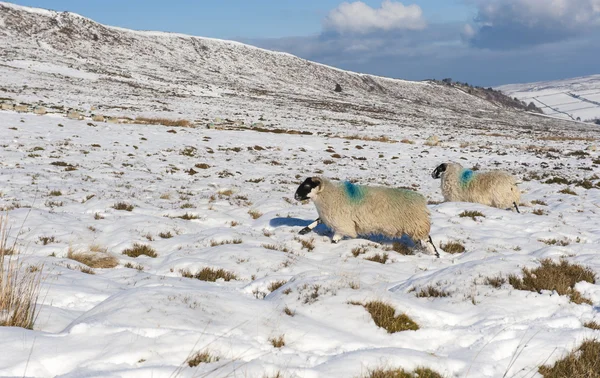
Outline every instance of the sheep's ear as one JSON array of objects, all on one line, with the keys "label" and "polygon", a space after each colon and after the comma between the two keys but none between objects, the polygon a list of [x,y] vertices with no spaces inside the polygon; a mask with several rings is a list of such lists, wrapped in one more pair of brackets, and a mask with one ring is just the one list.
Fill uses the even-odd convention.
[{"label": "sheep's ear", "polygon": [[448,164],[444,163],[440,165],[432,172],[432,177],[435,179],[437,179],[441,177],[442,173],[446,171],[447,167],[447,165]]}]

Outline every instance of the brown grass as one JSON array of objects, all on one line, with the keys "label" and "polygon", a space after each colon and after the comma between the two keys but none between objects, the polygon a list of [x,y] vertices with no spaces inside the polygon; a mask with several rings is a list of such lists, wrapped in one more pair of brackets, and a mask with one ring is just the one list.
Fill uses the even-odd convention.
[{"label": "brown grass", "polygon": [[91,246],[89,251],[85,252],[74,252],[70,247],[67,256],[68,258],[79,262],[91,268],[101,268],[99,269],[113,268],[117,266],[119,261],[116,257],[108,254],[107,251],[102,249],[97,246]]},{"label": "brown grass", "polygon": [[278,289],[287,283],[287,281],[281,280],[277,281],[275,281],[270,283],[268,287],[268,289],[271,293],[272,292]]},{"label": "brown grass", "polygon": [[236,239],[219,241],[211,240],[210,245],[212,247],[230,244],[240,244],[242,243],[242,239],[238,239],[240,238]]},{"label": "brown grass", "polygon": [[445,244],[440,244],[440,248],[447,253],[454,254],[458,253],[462,253],[466,250],[465,249],[464,245],[458,242],[454,242],[452,241]]},{"label": "brown grass", "polygon": [[279,335],[281,336],[270,338],[269,340],[273,346],[273,347],[278,348],[285,346],[285,344],[284,335]]},{"label": "brown grass", "polygon": [[206,267],[194,274],[193,274],[188,270],[182,270],[181,275],[186,278],[193,278],[204,281],[214,282],[218,279],[222,279],[226,281],[237,280],[237,276],[233,273],[226,271],[223,269],[215,269]]},{"label": "brown grass", "polygon": [[562,359],[558,361],[552,366],[543,366],[539,367],[538,372],[545,378],[596,378],[600,377],[600,343],[596,340],[587,340],[582,343],[580,347],[570,353]]},{"label": "brown grass", "polygon": [[500,275],[493,277],[488,277],[484,280],[484,284],[489,285],[495,288],[499,288],[508,281],[505,278]]},{"label": "brown grass", "polygon": [[389,255],[386,253],[382,253],[384,254],[377,254],[371,257],[365,258],[365,260],[367,260],[375,262],[382,264],[384,264],[387,262]]},{"label": "brown grass", "polygon": [[288,248],[283,245],[267,244],[262,244],[261,246],[266,249],[280,251],[285,253],[289,253],[290,251]]},{"label": "brown grass", "polygon": [[418,330],[419,328],[418,324],[405,314],[395,315],[395,310],[392,306],[380,301],[372,301],[365,304],[357,303],[355,302],[350,304],[363,306],[370,314],[376,325],[384,329],[389,333],[394,333],[409,330]]},{"label": "brown grass", "polygon": [[195,367],[201,364],[202,363],[211,363],[216,362],[220,360],[220,357],[211,355],[208,351],[203,351],[197,353],[187,361],[188,365],[191,367]]},{"label": "brown grass", "polygon": [[557,136],[546,136],[544,137],[539,137],[538,140],[547,141],[594,141],[597,139],[590,137],[577,137]]},{"label": "brown grass", "polygon": [[38,313],[37,300],[39,293],[42,276],[42,267],[32,266],[27,269],[24,268],[18,257],[10,256],[10,254],[16,254],[15,246],[8,246],[8,234],[9,230],[8,219],[8,215],[0,216],[0,326],[20,327],[32,330]]},{"label": "brown grass", "polygon": [[589,322],[583,323],[584,327],[596,330],[600,330],[600,323],[599,323],[595,321],[591,321]]},{"label": "brown grass", "polygon": [[576,264],[572,264],[565,260],[561,260],[558,264],[550,259],[542,259],[540,267],[531,270],[523,267],[523,277],[520,278],[515,275],[510,275],[508,279],[510,284],[517,290],[526,290],[541,293],[542,290],[554,290],[560,295],[568,295],[572,302],[579,304],[584,303],[591,304],[590,300],[582,296],[578,291],[574,289],[575,284],[581,281],[585,281],[594,284],[595,282],[595,273],[589,268]]},{"label": "brown grass", "polygon": [[411,372],[409,372],[401,368],[395,369],[385,369],[381,368],[369,371],[368,375],[363,375],[362,378],[442,378],[442,375],[430,369],[420,367]]},{"label": "brown grass", "polygon": [[300,238],[301,237],[296,237],[293,239],[297,241],[301,244],[301,248],[303,249],[307,249],[310,252],[314,250],[315,247],[314,242],[315,241],[313,237],[309,240]]},{"label": "brown grass", "polygon": [[190,121],[181,119],[179,120],[173,120],[165,118],[158,118],[140,117],[136,117],[135,123],[142,124],[162,125],[167,126],[190,127],[193,125]]},{"label": "brown grass", "polygon": [[115,204],[114,203],[113,208],[116,210],[120,210],[127,211],[131,212],[134,208],[134,206],[130,204],[124,203],[126,202],[119,202]]},{"label": "brown grass", "polygon": [[157,254],[155,250],[151,247],[150,246],[137,243],[133,243],[135,244],[130,248],[126,249],[122,252],[122,254],[135,258],[144,255],[148,256],[152,258],[156,258]]},{"label": "brown grass", "polygon": [[416,297],[422,298],[437,297],[446,297],[450,296],[450,293],[444,290],[436,288],[435,286],[431,285],[421,289],[416,295]]},{"label": "brown grass", "polygon": [[261,217],[263,214],[257,210],[249,210],[248,213],[253,219],[257,219]]},{"label": "brown grass", "polygon": [[568,188],[565,188],[559,191],[559,193],[572,195],[576,195],[578,194],[571,189],[567,187]]},{"label": "brown grass", "polygon": [[477,216],[484,217],[486,216],[482,213],[478,211],[464,211],[458,215],[460,216],[458,217],[469,217],[473,219],[475,221]]}]

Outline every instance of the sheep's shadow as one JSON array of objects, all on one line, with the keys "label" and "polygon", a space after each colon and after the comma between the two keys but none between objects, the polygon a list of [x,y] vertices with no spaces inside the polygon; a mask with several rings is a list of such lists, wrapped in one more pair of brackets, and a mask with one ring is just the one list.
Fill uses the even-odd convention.
[{"label": "sheep's shadow", "polygon": [[[393,245],[394,243],[398,243],[412,249],[419,246],[409,236],[405,235],[401,237],[390,237],[378,234],[372,235],[359,235],[359,238],[383,245]],[[299,227],[298,231],[312,223],[315,220],[305,220],[297,218],[287,217],[279,217],[273,218],[268,222],[271,227]],[[311,231],[320,236],[327,236],[331,237],[333,233],[325,224],[320,224]],[[343,240],[350,240],[346,238]]]}]

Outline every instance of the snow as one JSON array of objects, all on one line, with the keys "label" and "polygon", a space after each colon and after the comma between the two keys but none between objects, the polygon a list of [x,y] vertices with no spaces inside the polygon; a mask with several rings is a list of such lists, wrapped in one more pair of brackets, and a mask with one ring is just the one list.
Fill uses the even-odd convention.
[{"label": "snow", "polygon": [[514,84],[504,85],[497,88],[512,97],[516,97],[519,99],[528,103],[533,102],[547,114],[566,119],[579,119],[583,121],[593,120],[600,117],[600,74],[576,78],[552,81],[523,84]]},{"label": "snow", "polygon": [[[600,336],[599,332],[583,327],[583,322],[599,321],[600,285],[581,282],[575,287],[594,303],[577,305],[554,292],[535,293],[484,284],[485,278],[520,273],[523,267],[534,268],[542,258],[563,259],[590,267],[599,277],[600,211],[598,128],[578,123],[510,111],[444,86],[387,79],[344,72],[285,55],[234,44],[206,41],[206,56],[199,58],[192,41],[120,30],[114,36],[90,20],[61,14],[63,24],[76,30],[70,37],[45,30],[31,38],[11,29],[0,35],[0,75],[1,101],[45,105],[51,113],[43,116],[0,110],[0,208],[7,211],[11,226],[9,242],[16,240],[23,266],[44,264],[44,276],[38,303],[40,311],[33,330],[0,327],[0,376],[59,377],[268,377],[280,372],[286,377],[357,377],[379,367],[429,367],[448,377],[535,376],[537,365],[554,362],[586,339]],[[467,251],[453,255],[440,251],[441,259],[422,252],[407,256],[383,250],[392,240],[375,237],[330,242],[331,233],[322,225],[303,237],[297,232],[316,218],[315,205],[292,200],[298,184],[316,173],[332,178],[366,184],[414,188],[431,200],[432,237],[436,245],[458,240]],[[523,192],[520,213],[468,203],[443,203],[438,180],[431,179],[431,171],[445,161],[459,161],[466,167],[507,169],[518,177]],[[364,308],[348,303],[383,300],[415,320],[421,329],[390,334],[376,325]],[[92,247],[105,249],[119,261],[117,268],[95,269],[93,276],[78,270],[83,265],[67,257],[69,251],[88,251]],[[133,118],[139,116],[191,120],[193,128],[91,122],[91,113]],[[19,9],[12,16],[24,31],[51,24],[53,14]],[[208,267],[235,273],[237,280],[208,282],[182,277],[182,270],[194,273]],[[293,130],[307,135],[266,132],[238,128],[220,130],[216,117],[244,122],[245,128],[260,121],[265,129]],[[590,179],[595,186],[589,189],[569,184],[576,196],[558,192],[567,185],[543,183],[554,175],[573,180]],[[208,351],[221,360],[191,368],[185,362],[198,351]],[[156,249],[157,258],[121,254],[136,242]],[[446,298],[418,298],[414,292],[431,285],[451,293]],[[64,118],[66,106],[80,109],[87,118],[81,121]],[[365,259],[386,252],[390,256],[385,265]],[[78,37],[94,32],[106,39],[96,43]],[[285,347],[274,348],[269,339],[284,335]],[[458,217],[465,210],[481,211],[485,217]],[[131,212],[112,207],[121,201],[135,206]],[[424,145],[432,134],[440,138],[439,146]],[[565,240],[568,245],[546,245],[545,239]],[[366,246],[367,253],[354,257],[352,249]],[[269,286],[280,280],[286,283],[271,293]],[[301,240],[314,242],[313,251],[302,247]],[[65,162],[77,168],[68,170],[51,162]],[[332,92],[337,82],[345,89],[340,95]],[[366,140],[384,135],[392,142]],[[255,220],[248,212],[253,210],[263,214]],[[177,218],[185,214],[197,216],[190,220]],[[241,243],[217,245],[240,238]],[[569,155],[584,149],[588,155]],[[55,239],[44,245],[43,237]]]}]

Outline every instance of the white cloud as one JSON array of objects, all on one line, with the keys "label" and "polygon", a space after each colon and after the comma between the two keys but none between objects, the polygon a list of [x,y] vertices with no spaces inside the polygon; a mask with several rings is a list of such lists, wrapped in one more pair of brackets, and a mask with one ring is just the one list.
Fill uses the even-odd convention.
[{"label": "white cloud", "polygon": [[384,0],[379,8],[375,9],[360,1],[350,3],[346,2],[342,3],[338,7],[331,11],[324,21],[324,28],[342,33],[353,33],[364,34],[376,31],[386,31],[403,29],[412,30],[420,30],[427,26],[422,14],[422,10],[419,6],[414,4],[406,6],[399,2],[395,2],[390,0]]}]

